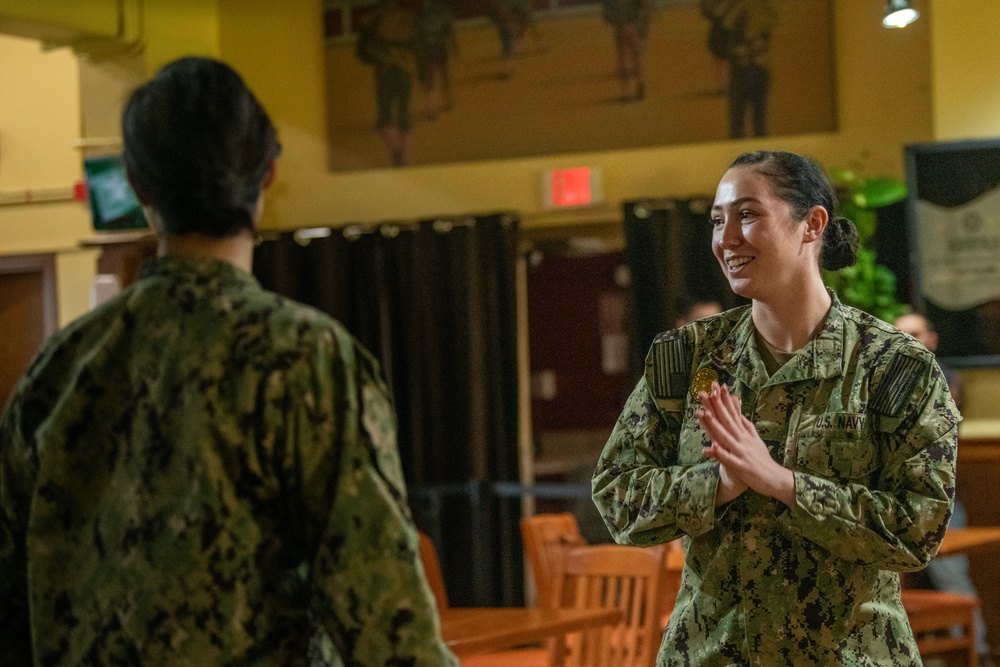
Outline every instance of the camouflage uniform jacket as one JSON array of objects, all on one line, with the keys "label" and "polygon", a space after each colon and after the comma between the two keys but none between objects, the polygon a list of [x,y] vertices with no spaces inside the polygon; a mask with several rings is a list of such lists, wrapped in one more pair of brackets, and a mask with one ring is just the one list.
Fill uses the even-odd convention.
[{"label": "camouflage uniform jacket", "polygon": [[[683,537],[686,554],[681,587],[658,655],[658,666],[777,665],[920,665],[920,659],[899,596],[899,572],[921,569],[934,556],[948,524],[954,493],[958,414],[933,355],[910,337],[860,311],[840,304],[836,297],[821,332],[770,378],[758,354],[749,306],[658,335],[647,358],[645,375],[629,399],[603,452],[593,479],[594,500],[619,543],[646,546]],[[795,507],[749,490],[723,507],[714,507],[719,466],[702,455],[710,440],[694,415],[692,384],[712,380],[714,374],[734,391],[774,458],[795,473]]]},{"label": "camouflage uniform jacket", "polygon": [[408,509],[396,444],[394,415],[376,362],[334,319],[262,289],[252,276],[225,262],[168,256],[148,264],[139,280],[115,298],[54,335],[16,389],[0,427],[0,665],[328,665],[453,665],[457,662],[442,642],[434,603],[419,560],[417,534]]}]

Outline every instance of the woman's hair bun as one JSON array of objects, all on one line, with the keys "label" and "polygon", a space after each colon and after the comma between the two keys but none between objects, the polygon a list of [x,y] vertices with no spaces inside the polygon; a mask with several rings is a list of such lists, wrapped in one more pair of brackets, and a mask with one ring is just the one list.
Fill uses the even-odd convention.
[{"label": "woman's hair bun", "polygon": [[835,215],[829,222],[823,235],[821,253],[821,264],[822,268],[833,271],[853,265],[856,260],[859,239],[857,229],[853,222],[846,218]]}]

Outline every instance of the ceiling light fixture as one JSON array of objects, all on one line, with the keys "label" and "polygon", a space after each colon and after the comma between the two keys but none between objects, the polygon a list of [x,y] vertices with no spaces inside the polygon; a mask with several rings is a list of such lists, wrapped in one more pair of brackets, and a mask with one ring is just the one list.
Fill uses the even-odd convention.
[{"label": "ceiling light fixture", "polygon": [[910,6],[910,0],[888,0],[885,9],[885,16],[883,20],[883,26],[890,28],[902,28],[914,22],[919,16],[919,12]]}]

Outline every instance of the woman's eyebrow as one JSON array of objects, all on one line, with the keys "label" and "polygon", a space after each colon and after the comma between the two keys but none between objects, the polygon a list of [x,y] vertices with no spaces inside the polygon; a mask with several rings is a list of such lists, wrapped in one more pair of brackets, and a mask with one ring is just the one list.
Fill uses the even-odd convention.
[{"label": "woman's eyebrow", "polygon": [[725,205],[713,204],[711,211],[720,210],[726,207],[739,206],[748,202],[758,203],[761,201],[754,197],[743,197],[727,203]]}]

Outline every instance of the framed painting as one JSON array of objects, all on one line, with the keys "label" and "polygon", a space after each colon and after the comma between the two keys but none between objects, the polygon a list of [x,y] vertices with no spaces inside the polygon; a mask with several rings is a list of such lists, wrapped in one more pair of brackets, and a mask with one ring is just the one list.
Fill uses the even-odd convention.
[{"label": "framed painting", "polygon": [[755,136],[773,136],[833,131],[836,123],[831,0],[367,0],[326,0],[324,4],[328,107],[329,167],[336,171],[624,149]]}]

